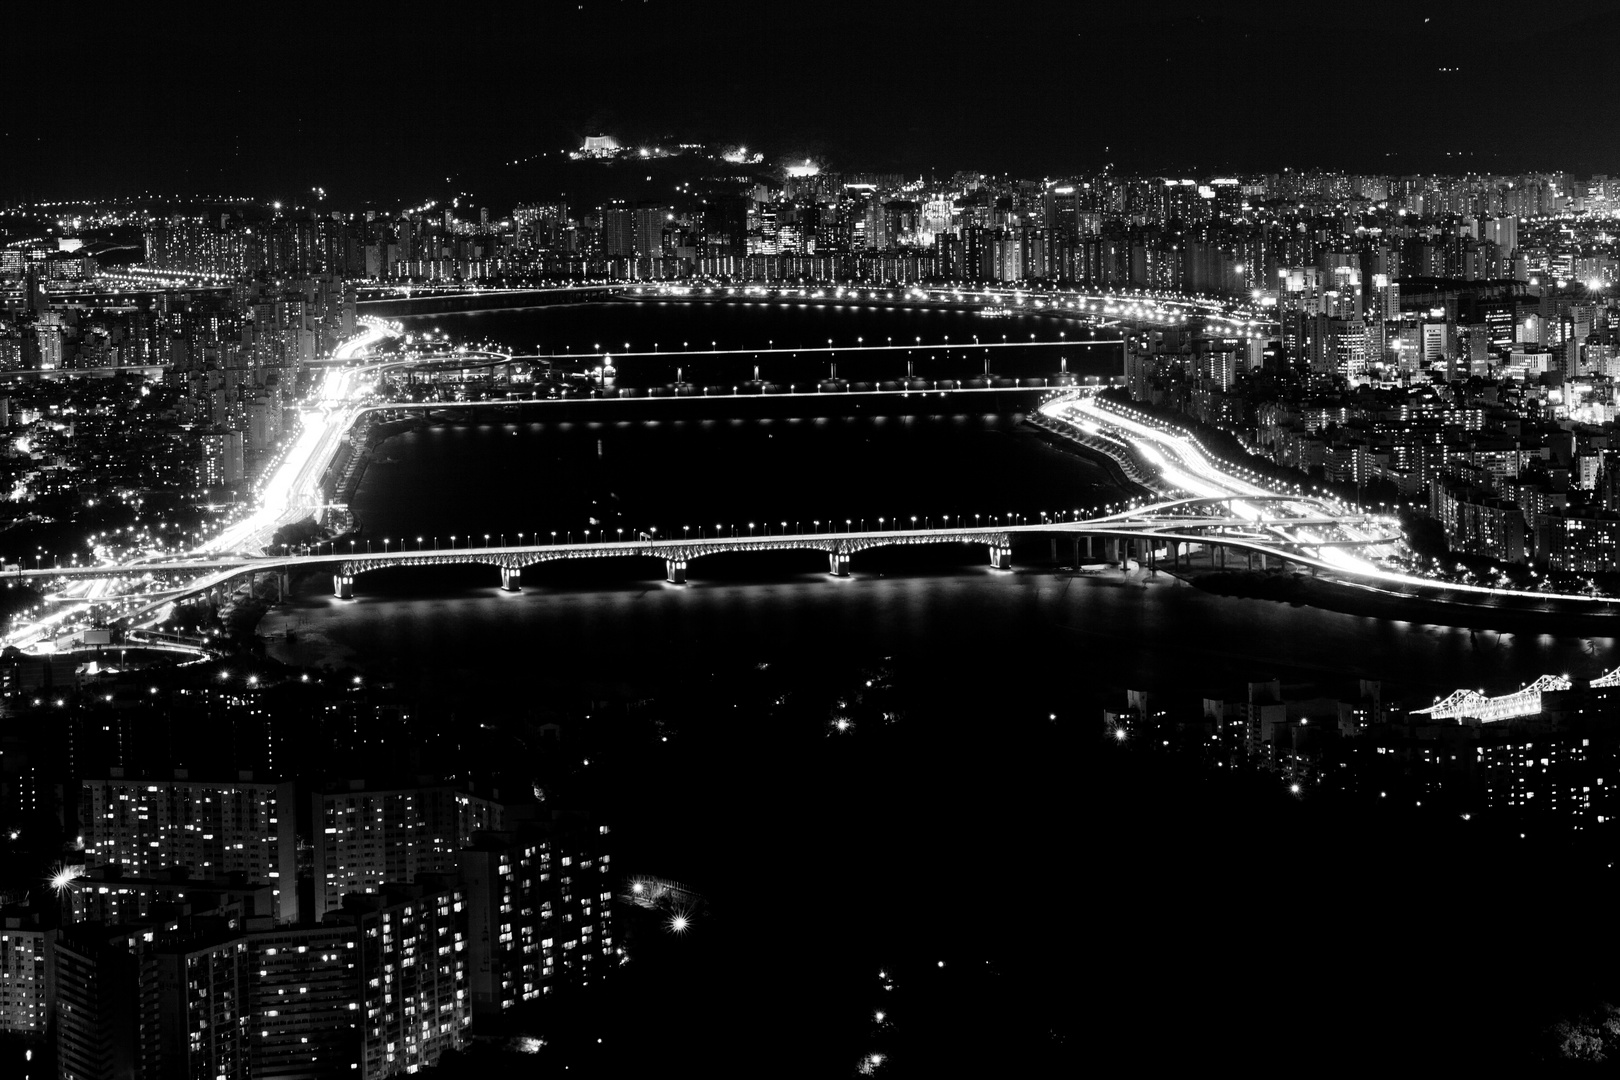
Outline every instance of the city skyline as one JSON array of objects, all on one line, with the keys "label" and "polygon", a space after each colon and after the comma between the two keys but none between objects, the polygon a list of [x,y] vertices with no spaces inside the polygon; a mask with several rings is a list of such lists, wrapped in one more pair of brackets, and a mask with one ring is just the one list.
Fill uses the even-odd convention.
[{"label": "city skyline", "polygon": [[1421,1068],[1532,1075],[1619,1060],[1620,614],[1620,121],[1606,93],[1620,10],[1475,3],[1036,5],[576,1],[558,8],[25,12],[8,24],[21,65],[0,120],[0,1074],[25,1080],[361,1080],[772,1073],[862,1077]]}]

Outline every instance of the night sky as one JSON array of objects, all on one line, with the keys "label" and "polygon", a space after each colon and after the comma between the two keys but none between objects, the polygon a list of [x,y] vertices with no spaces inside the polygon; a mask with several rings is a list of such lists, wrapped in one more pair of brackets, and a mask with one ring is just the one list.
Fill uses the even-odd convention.
[{"label": "night sky", "polygon": [[1551,7],[1493,2],[1223,3],[724,3],[687,0],[567,0],[512,8],[396,6],[362,14],[326,5],[246,5],[185,8],[122,5],[114,15],[29,5],[6,15],[11,72],[0,118],[0,200],[133,195],[149,192],[295,199],[320,184],[333,206],[396,205],[482,182],[506,160],[577,145],[584,135],[744,143],[772,154],[813,154],[835,168],[927,172],[971,168],[1041,177],[1100,168],[1184,174],[1317,167],[1376,172],[1561,170],[1620,173],[1620,120],[1612,66],[1620,44],[1620,3]]}]

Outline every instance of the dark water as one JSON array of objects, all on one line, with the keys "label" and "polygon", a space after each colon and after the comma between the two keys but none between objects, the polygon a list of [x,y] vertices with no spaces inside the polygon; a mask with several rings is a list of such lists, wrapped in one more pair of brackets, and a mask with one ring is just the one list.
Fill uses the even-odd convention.
[{"label": "dark water", "polygon": [[468,536],[499,538],[583,539],[585,529],[612,539],[654,529],[663,537],[713,535],[717,525],[745,536],[752,521],[756,532],[806,531],[881,527],[916,516],[919,525],[1002,516],[1089,508],[1117,497],[1102,468],[1046,444],[1013,416],[955,412],[945,415],[850,415],[828,418],[551,421],[552,406],[537,406],[525,423],[434,425],[395,436],[381,444],[351,505],[377,551],[386,536],[396,549],[400,541],[464,545]]},{"label": "dark water", "polygon": [[[1358,675],[1385,679],[1394,694],[1423,699],[1462,685],[1504,690],[1550,670],[1588,677],[1614,665],[1614,640],[1466,630],[1210,595],[1164,576],[1077,576],[1053,566],[1044,540],[1015,548],[1016,573],[990,571],[982,548],[881,549],[857,555],[850,580],[829,580],[819,553],[716,556],[694,562],[689,586],[668,587],[650,559],[530,567],[519,595],[500,593],[491,567],[380,571],[359,577],[357,599],[338,603],[308,581],[298,604],[265,627],[298,626],[298,643],[275,648],[293,663],[352,662],[397,683],[421,712],[455,731],[564,717],[571,779],[614,816],[623,870],[677,877],[704,892],[711,906],[688,939],[642,935],[610,1009],[583,1019],[578,1037],[603,1036],[611,1066],[728,1076],[790,1059],[811,1075],[849,1075],[861,1053],[891,1053],[895,1075],[1046,1073],[1081,1059],[1295,1063],[1324,1045],[1389,1056],[1446,1036],[1429,1023],[1479,1039],[1502,1013],[1533,1011],[1570,972],[1530,955],[1492,960],[1467,944],[1499,930],[1484,896],[1524,910],[1587,905],[1592,896],[1510,854],[1472,849],[1446,824],[1405,817],[1325,820],[1308,807],[1146,765],[1098,741],[1099,708],[1131,686],[1189,695],[1239,693],[1245,680],[1275,677],[1337,690]],[[580,530],[726,524],[1021,512],[1083,507],[1110,497],[1098,470],[1036,440],[1004,416],[951,415],[783,420],[433,426],[389,441],[353,503],[373,539]],[[1429,1019],[1365,1015],[1373,985],[1411,990]],[[875,667],[891,685],[848,734],[828,728],[841,703],[859,703]],[[464,317],[488,328],[535,314]],[[604,309],[566,309],[568,318],[606,318]],[[881,990],[878,969],[898,973],[895,991]]]},{"label": "dark water", "polygon": [[[837,374],[844,379],[877,380],[905,377],[910,359],[918,377],[961,378],[985,374],[986,344],[999,346],[989,352],[991,375],[1021,377],[1057,374],[1063,357],[1070,372],[1084,377],[1121,375],[1123,362],[1119,344],[1085,346],[1082,340],[1117,338],[1114,331],[1098,331],[1078,318],[1030,314],[991,319],[966,311],[801,301],[713,302],[646,301],[461,313],[403,320],[412,332],[436,330],[459,342],[489,341],[515,354],[657,352],[664,355],[616,361],[620,386],[658,386],[674,382],[678,364],[686,381],[702,386],[739,384],[757,374],[765,380],[788,382],[825,378],[830,372],[828,355],[789,355],[679,358],[682,351],[836,349],[860,346],[954,346],[945,351],[840,354]],[[1030,342],[1062,342],[1062,348],[1000,348]]]},{"label": "dark water", "polygon": [[[294,620],[305,639],[283,653],[294,662],[314,663],[333,653],[407,681],[428,666],[466,673],[526,664],[525,678],[541,685],[587,679],[630,685],[652,681],[709,657],[773,658],[814,654],[834,663],[898,653],[955,670],[958,678],[1016,677],[1036,712],[1132,687],[1213,696],[1242,693],[1244,681],[1271,678],[1336,687],[1359,677],[1385,679],[1397,697],[1419,700],[1462,686],[1505,691],[1548,671],[1590,678],[1614,666],[1614,638],[1553,636],[1415,624],[1252,599],[1214,596],[1165,575],[1079,575],[1042,567],[1001,574],[979,565],[981,548],[882,549],[857,555],[849,580],[829,579],[820,553],[713,556],[694,562],[687,586],[668,586],[654,560],[599,560],[587,565],[543,565],[525,570],[522,594],[501,594],[493,568],[378,571],[360,577],[354,602],[332,600],[311,582],[296,615],[271,616],[270,629]],[[1014,548],[1031,562],[1049,558],[1050,548],[1038,541]],[[484,697],[477,684],[455,692]],[[487,692],[496,709],[504,689]]]}]

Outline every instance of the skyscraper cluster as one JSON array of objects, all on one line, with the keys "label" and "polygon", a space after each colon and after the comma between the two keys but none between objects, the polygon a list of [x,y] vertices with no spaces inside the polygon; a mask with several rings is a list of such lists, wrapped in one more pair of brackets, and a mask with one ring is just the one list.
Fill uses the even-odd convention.
[{"label": "skyscraper cluster", "polygon": [[[475,1023],[538,1008],[551,993],[593,985],[623,958],[612,921],[613,863],[608,826],[525,799],[513,802],[463,781],[405,774],[372,781],[309,767],[324,756],[333,766],[365,756],[386,769],[389,751],[355,751],[342,734],[360,720],[399,738],[407,723],[393,707],[325,696],[296,679],[286,689],[311,696],[303,708],[333,741],[323,755],[318,738],[284,730],[301,709],[255,677],[250,692],[222,696],[205,707],[207,725],[189,728],[198,739],[237,729],[249,737],[189,756],[200,768],[155,772],[141,765],[163,754],[161,746],[141,746],[189,719],[183,704],[147,706],[146,717],[114,720],[113,695],[64,714],[61,738],[44,731],[7,752],[32,764],[27,776],[7,776],[8,796],[20,785],[33,792],[5,806],[7,828],[33,828],[56,812],[77,825],[80,856],[53,872],[48,904],[0,906],[0,1035],[22,1038],[56,1059],[61,1076],[385,1077],[415,1071],[466,1043]],[[226,767],[229,760],[267,762],[289,736],[300,744],[268,778]],[[57,792],[78,790],[77,807],[61,805]],[[156,698],[180,697],[186,688],[154,688]]]}]

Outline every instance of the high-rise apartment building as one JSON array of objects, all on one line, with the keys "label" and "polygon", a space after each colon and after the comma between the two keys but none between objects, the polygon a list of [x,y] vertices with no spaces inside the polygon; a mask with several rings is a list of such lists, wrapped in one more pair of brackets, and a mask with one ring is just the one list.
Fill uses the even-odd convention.
[{"label": "high-rise apartment building", "polygon": [[314,919],[340,908],[346,893],[375,893],[386,882],[413,882],[419,873],[449,873],[455,870],[457,850],[467,844],[476,832],[501,829],[505,815],[500,804],[450,785],[368,790],[360,786],[315,794],[312,807],[314,890]]},{"label": "high-rise apartment building", "polygon": [[659,257],[665,253],[664,231],[672,215],[668,207],[658,205],[637,206],[634,212],[634,253],[641,257]]},{"label": "high-rise apartment building", "polygon": [[602,976],[618,956],[611,925],[611,855],[607,850],[608,826],[563,821],[524,833],[485,834],[459,855],[460,876],[468,907],[468,932],[472,961],[469,977],[474,1016],[497,1016],[521,1002],[538,999],[560,985],[583,985]]},{"label": "high-rise apartment building", "polygon": [[0,918],[0,1035],[42,1038],[48,1027],[46,966],[47,933],[35,918],[8,914]]},{"label": "high-rise apartment building", "polygon": [[118,866],[126,875],[139,877],[170,868],[185,868],[192,876],[213,881],[240,874],[245,881],[270,883],[275,889],[276,917],[284,922],[298,919],[296,880],[296,840],[292,784],[245,780],[231,782],[178,779],[132,779],[117,775],[106,779],[89,779],[83,784],[80,816],[87,866]]},{"label": "high-rise apartment building", "polygon": [[361,1073],[365,1078],[399,1075],[434,1063],[445,1050],[462,1047],[472,1019],[468,972],[467,912],[462,892],[444,877],[432,884],[399,891],[389,889],[386,897],[370,897],[370,911],[361,903],[352,904],[351,911],[357,932],[361,997]]},{"label": "high-rise apartment building", "polygon": [[635,255],[636,243],[636,214],[633,208],[620,200],[602,206],[600,213],[600,234],[601,254],[608,257],[623,257]]},{"label": "high-rise apartment building", "polygon": [[112,930],[97,923],[66,927],[55,943],[58,1051],[62,1077],[90,1080],[186,1077],[232,1080],[379,1078],[410,1073],[435,1063],[446,1049],[462,1047],[470,1020],[464,907],[459,890],[441,881],[364,899],[319,926],[268,928],[259,920],[212,916],[133,924]]},{"label": "high-rise apartment building", "polygon": [[56,1050],[60,1080],[129,1080],[136,1075],[138,1060],[135,1002],[138,996],[137,953],[150,931],[89,924],[60,929],[51,949],[52,987],[55,1001]]}]

